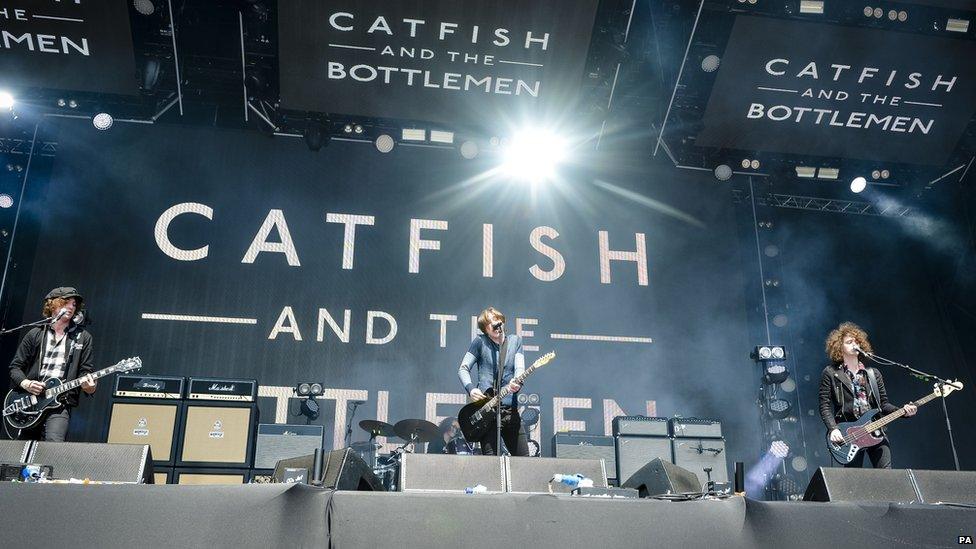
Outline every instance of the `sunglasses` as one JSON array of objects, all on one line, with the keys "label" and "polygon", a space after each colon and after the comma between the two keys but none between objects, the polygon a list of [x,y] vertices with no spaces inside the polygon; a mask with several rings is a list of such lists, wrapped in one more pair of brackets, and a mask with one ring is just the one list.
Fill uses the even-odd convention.
[{"label": "sunglasses", "polygon": [[495,323],[491,324],[491,327],[493,331],[498,331],[503,327],[504,323],[500,321]]}]

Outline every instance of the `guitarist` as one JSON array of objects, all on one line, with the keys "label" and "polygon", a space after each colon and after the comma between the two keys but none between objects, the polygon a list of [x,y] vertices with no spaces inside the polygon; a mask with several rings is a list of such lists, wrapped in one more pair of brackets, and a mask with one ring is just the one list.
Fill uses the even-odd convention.
[{"label": "guitarist", "polygon": [[[889,402],[881,372],[876,368],[864,366],[859,359],[859,349],[868,352],[873,352],[866,332],[853,322],[844,322],[830,332],[826,340],[826,352],[833,363],[823,370],[819,390],[819,400],[821,417],[829,432],[830,441],[841,444],[844,436],[837,427],[837,421],[849,422],[858,420],[865,412],[877,408],[885,415],[900,409]],[[884,441],[877,445],[858,451],[854,459],[844,467],[863,467],[863,454],[867,453],[874,468],[891,468],[891,451],[886,436]],[[904,406],[906,416],[913,416],[917,411],[917,407],[911,403]]]},{"label": "guitarist", "polygon": [[[505,334],[505,316],[495,308],[489,307],[480,313],[476,322],[482,333],[473,339],[458,369],[458,376],[465,390],[473,401],[485,399],[485,391],[492,387],[498,393],[497,381],[499,362],[501,366],[501,386],[507,385],[511,393],[501,401],[501,437],[512,456],[528,456],[527,438],[523,430],[515,399],[517,391],[521,388],[513,379],[524,372],[525,367],[521,336]],[[483,455],[498,455],[496,444],[496,427],[494,424],[481,440],[468,442],[480,442]],[[471,374],[473,369],[477,378],[473,381]]]},{"label": "guitarist", "polygon": [[[94,372],[92,357],[92,335],[80,326],[74,324],[73,319],[84,299],[74,287],[59,287],[50,291],[45,298],[42,315],[53,319],[50,325],[33,328],[24,336],[10,365],[10,377],[13,385],[36,396],[44,392],[46,380],[58,378],[65,382]],[[64,442],[68,428],[71,408],[78,406],[78,390],[63,393],[62,400],[64,405],[49,412],[47,417],[33,428],[21,432],[20,438],[53,442]],[[81,389],[88,395],[94,394],[97,382],[89,376],[81,385]]]}]

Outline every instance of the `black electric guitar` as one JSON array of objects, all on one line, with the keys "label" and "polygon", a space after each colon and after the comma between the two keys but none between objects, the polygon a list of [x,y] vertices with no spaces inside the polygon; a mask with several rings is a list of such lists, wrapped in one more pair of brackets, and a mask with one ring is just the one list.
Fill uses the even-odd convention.
[{"label": "black electric guitar", "polygon": [[[510,392],[507,385],[502,387],[498,395],[494,395],[493,389],[489,388],[484,398],[473,402],[463,407],[458,414],[458,420],[461,431],[467,441],[477,441],[495,427],[496,415],[495,408]],[[543,367],[555,358],[555,352],[549,352],[538,359],[520,375],[511,380],[520,385],[536,370]]]},{"label": "black electric guitar", "polygon": [[[66,392],[81,386],[83,379],[87,376],[67,382],[62,382],[58,379],[51,379],[45,382],[46,390],[38,395],[33,395],[19,387],[11,390],[7,393],[3,406],[3,418],[7,424],[16,429],[27,429],[37,424],[45,415],[46,411],[59,408],[63,404],[58,398]],[[92,373],[91,376],[96,379],[115,373],[127,372],[141,368],[142,364],[140,357],[125,358],[113,366]]]},{"label": "black electric guitar", "polygon": [[[883,440],[883,436],[879,430],[894,421],[904,416],[906,410],[902,408],[879,419],[872,420],[880,414],[880,410],[874,409],[867,411],[855,422],[846,422],[838,423],[837,427],[844,437],[844,442],[840,444],[832,442],[828,431],[827,438],[827,447],[836,462],[845,465],[851,462],[859,450],[880,444]],[[932,393],[914,402],[915,406],[920,407],[937,397],[946,396],[952,392],[963,388],[962,382],[954,381],[949,381],[946,385],[936,384]]]}]

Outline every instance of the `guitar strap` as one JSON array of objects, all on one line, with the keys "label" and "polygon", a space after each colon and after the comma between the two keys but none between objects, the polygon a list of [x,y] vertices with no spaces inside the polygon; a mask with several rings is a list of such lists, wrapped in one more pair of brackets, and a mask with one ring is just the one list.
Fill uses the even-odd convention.
[{"label": "guitar strap", "polygon": [[[867,375],[872,393],[875,399],[876,404],[880,410],[882,405],[880,398],[877,382],[873,366],[866,369]],[[884,429],[882,427],[881,431],[884,433]]]}]

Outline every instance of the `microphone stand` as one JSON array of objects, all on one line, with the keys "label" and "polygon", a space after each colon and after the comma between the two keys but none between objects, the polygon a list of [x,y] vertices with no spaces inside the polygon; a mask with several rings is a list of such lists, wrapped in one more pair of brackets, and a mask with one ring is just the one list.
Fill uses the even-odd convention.
[{"label": "microphone stand", "polygon": [[0,330],[0,336],[6,335],[20,330],[24,328],[33,327],[38,327],[50,324],[54,319],[55,317],[51,316],[31,323],[24,324],[13,328],[8,329]]},{"label": "microphone stand", "polygon": [[947,385],[954,385],[938,376],[918,370],[908,365],[891,360],[863,350],[859,350],[860,353],[879,365],[896,366],[905,370],[911,375],[923,381],[928,382],[935,381],[941,388],[941,401],[951,448],[954,460],[954,464],[957,471],[961,470],[956,447],[953,436],[951,424],[945,400],[945,394],[944,387]]},{"label": "microphone stand", "polygon": [[350,444],[352,432],[352,424],[356,410],[360,403],[358,402],[353,402],[351,410],[347,421],[345,437],[345,446],[348,448]]}]

